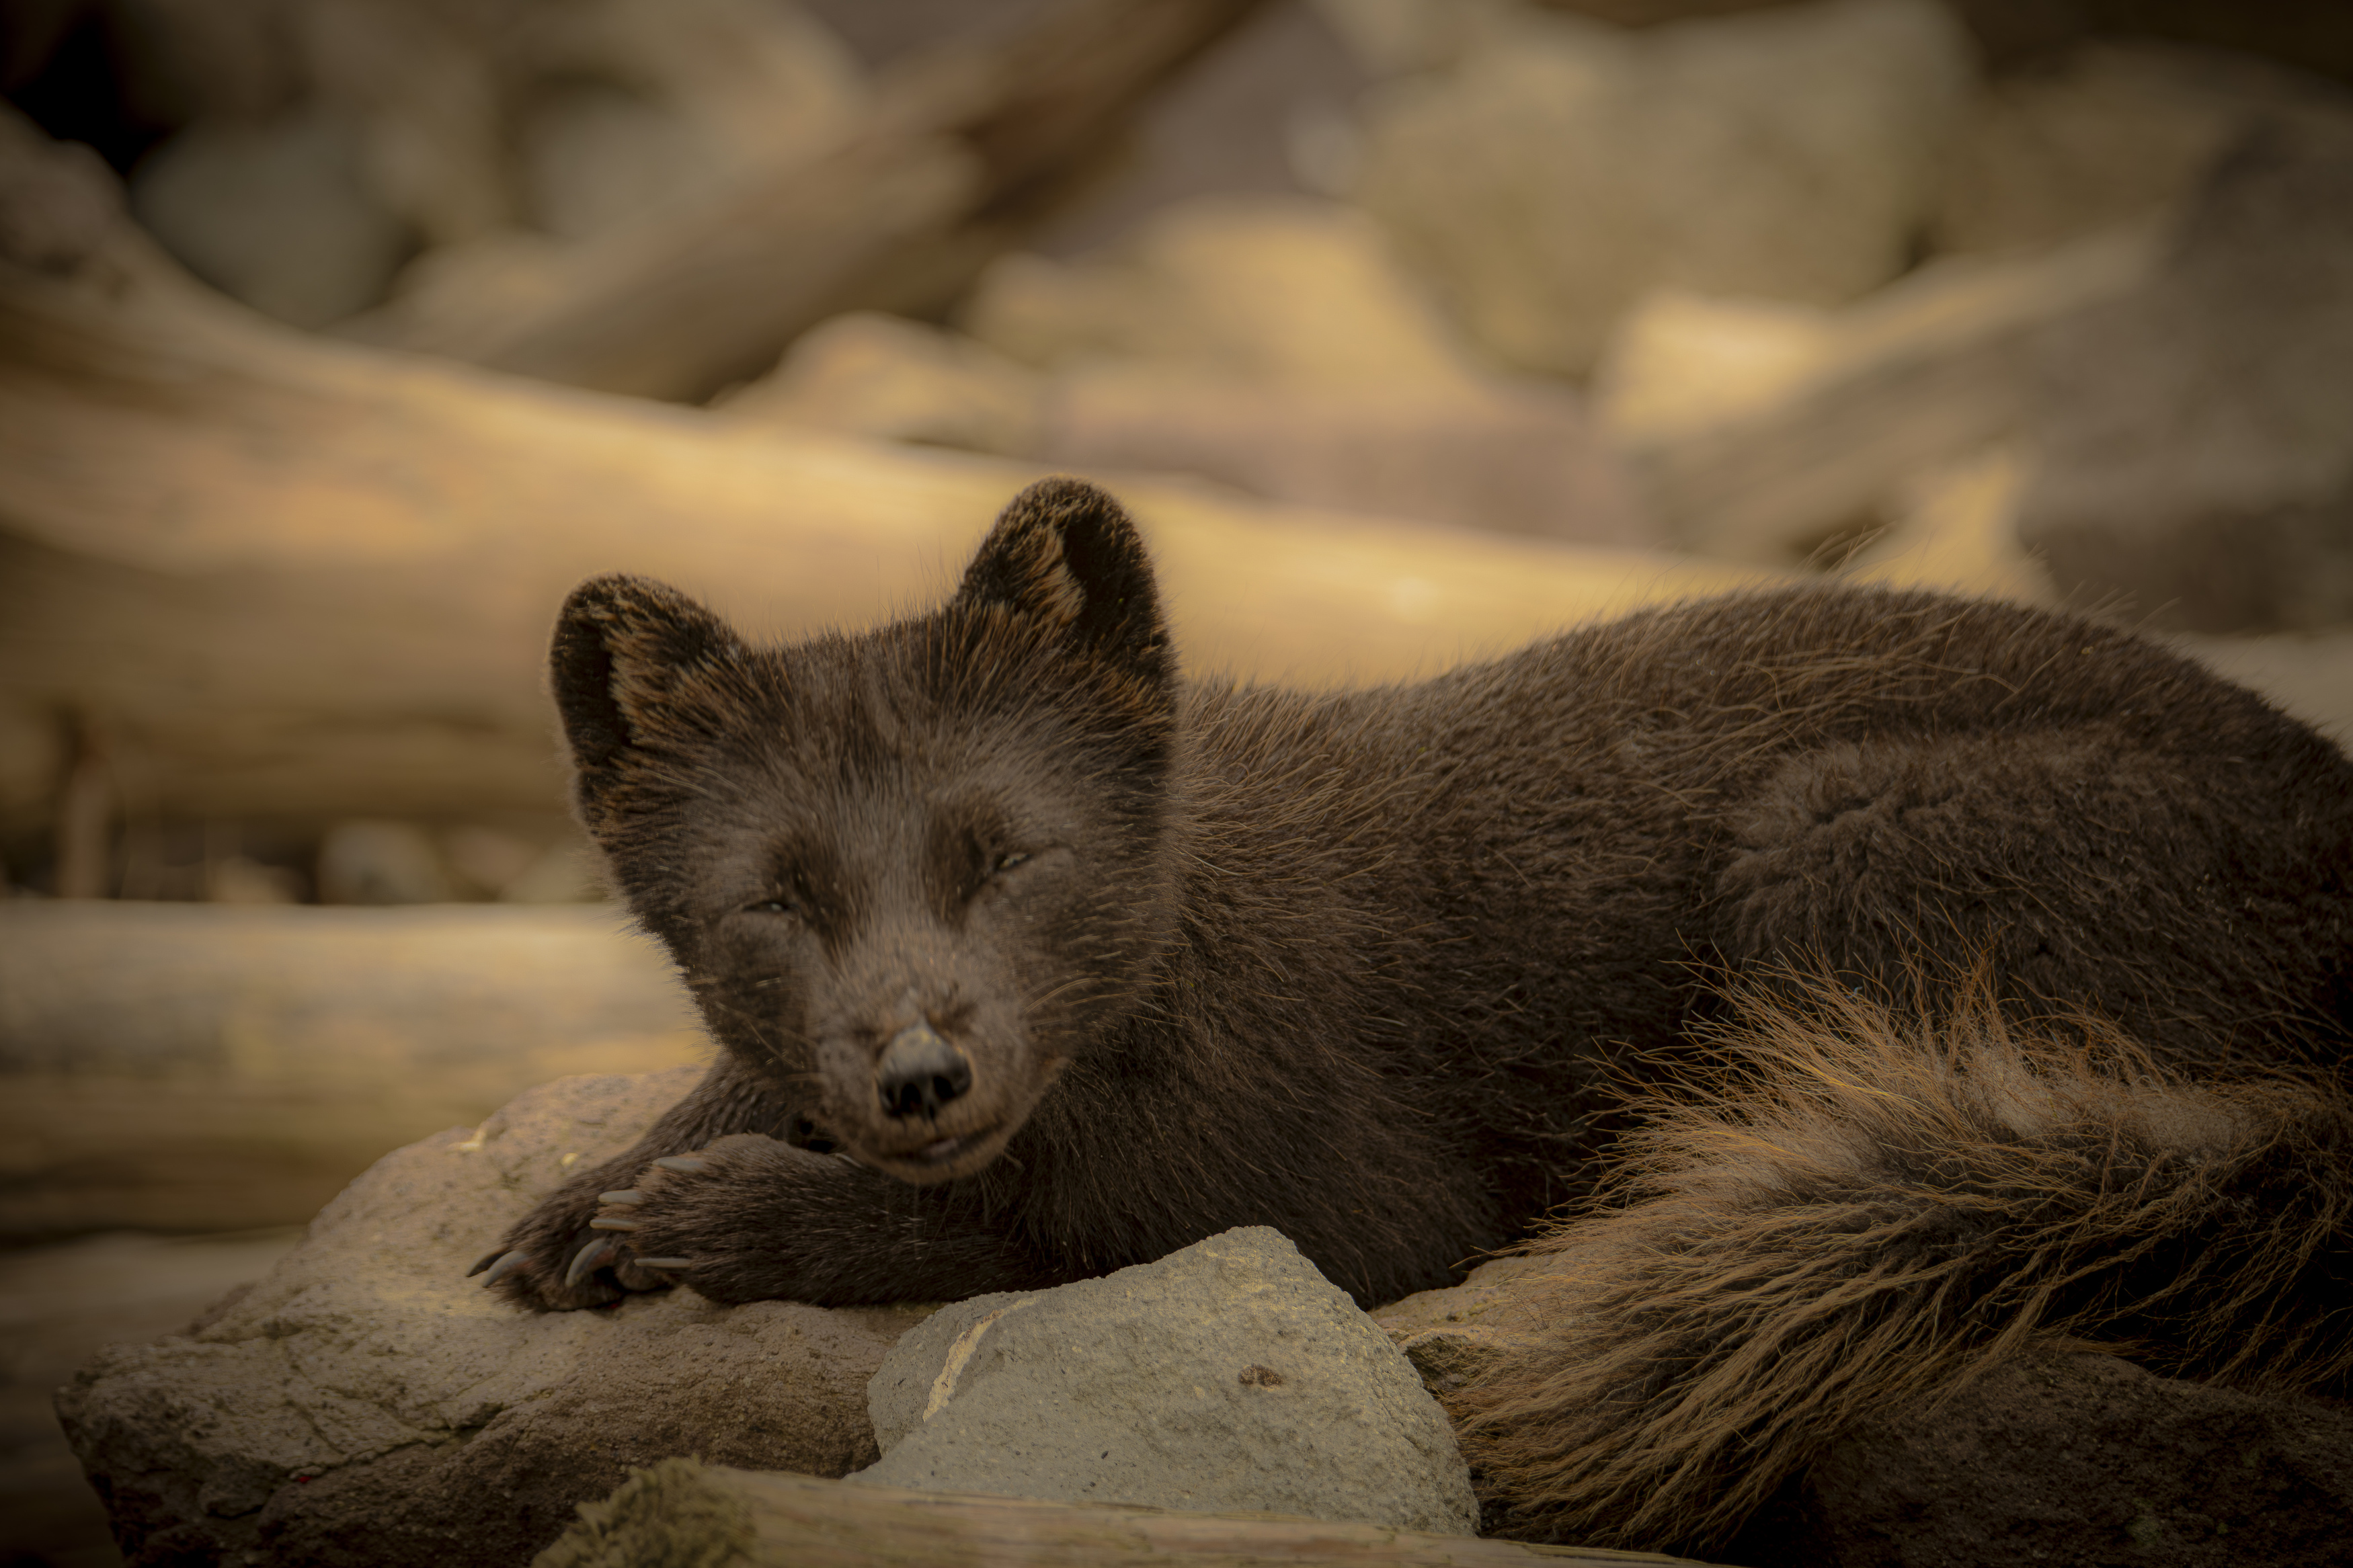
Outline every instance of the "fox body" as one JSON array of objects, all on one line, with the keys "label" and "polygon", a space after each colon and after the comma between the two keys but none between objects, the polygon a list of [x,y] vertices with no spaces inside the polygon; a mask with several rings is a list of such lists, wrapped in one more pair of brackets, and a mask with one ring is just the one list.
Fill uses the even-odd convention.
[{"label": "fox body", "polygon": [[554,646],[554,686],[576,766],[576,805],[638,920],[670,949],[722,1050],[705,1082],[627,1154],[556,1191],[511,1234],[491,1283],[532,1308],[580,1307],[681,1279],[718,1301],[934,1300],[1054,1284],[1155,1258],[1235,1225],[1272,1225],[1366,1304],[1445,1283],[1595,1184],[1636,1084],[1717,1082],[1731,996],[1765,997],[1794,973],[1901,1018],[1981,1008],[1989,1029],[2094,1016],[2137,1041],[2148,1072],[2213,1084],[2340,1062],[2353,1027],[2353,764],[2317,733],[2158,646],[2082,618],[1927,595],[1802,587],[1648,610],[1417,684],[1319,695],[1179,678],[1145,549],[1112,500],[1076,480],[1047,480],[1009,505],[944,607],[868,633],[758,648],[674,590],[633,578],[593,580],[565,605]]}]

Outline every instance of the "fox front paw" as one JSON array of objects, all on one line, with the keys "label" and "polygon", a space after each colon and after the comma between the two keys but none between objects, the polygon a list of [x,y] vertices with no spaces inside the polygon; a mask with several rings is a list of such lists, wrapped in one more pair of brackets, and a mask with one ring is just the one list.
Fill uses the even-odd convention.
[{"label": "fox front paw", "polygon": [[609,1274],[626,1286],[633,1278],[686,1284],[711,1300],[725,1303],[801,1296],[806,1285],[797,1264],[799,1198],[836,1172],[837,1162],[760,1135],[738,1134],[721,1139],[702,1149],[650,1162],[628,1188],[605,1192],[565,1268],[570,1289]]},{"label": "fox front paw", "polygon": [[653,1268],[617,1245],[614,1228],[596,1224],[602,1198],[592,1194],[549,1205],[510,1235],[505,1245],[477,1261],[468,1275],[482,1277],[482,1284],[519,1307],[540,1311],[573,1310],[607,1305],[628,1293],[665,1289],[675,1282],[669,1273]]}]

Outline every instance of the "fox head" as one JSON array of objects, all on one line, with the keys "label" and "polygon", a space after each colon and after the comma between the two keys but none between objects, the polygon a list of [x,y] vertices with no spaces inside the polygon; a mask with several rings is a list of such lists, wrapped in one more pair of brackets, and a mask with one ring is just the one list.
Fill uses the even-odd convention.
[{"label": "fox head", "polygon": [[1166,857],[1176,698],[1173,653],[1142,540],[1113,500],[1087,484],[1060,478],[1031,486],[1002,513],[944,607],[860,636],[826,635],[794,646],[754,647],[686,595],[646,579],[607,575],[584,584],[565,603],[553,642],[553,682],[575,769],[575,805],[638,919],[668,946],[723,1046],[801,1089],[814,1129],[860,1163],[913,1184],[939,1182],[979,1171],[1003,1149],[1063,1068],[1136,1000],[1170,934]]}]

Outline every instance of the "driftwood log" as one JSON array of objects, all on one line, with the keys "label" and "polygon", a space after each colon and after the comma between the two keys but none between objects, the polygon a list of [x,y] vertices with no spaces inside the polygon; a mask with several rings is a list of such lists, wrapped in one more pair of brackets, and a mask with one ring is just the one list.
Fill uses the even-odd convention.
[{"label": "driftwood log", "polygon": [[636,1474],[604,1502],[581,1505],[582,1521],[533,1559],[533,1568],[630,1568],[651,1563],[690,1563],[722,1568],[875,1568],[879,1564],[955,1563],[969,1568],[1535,1568],[1541,1563],[1578,1565],[1674,1564],[1691,1561],[1646,1552],[1521,1543],[1276,1516],[1193,1513],[1121,1505],[1084,1505],[857,1485],[781,1472],[757,1472],[670,1458]]},{"label": "driftwood log", "polygon": [[665,214],[567,248],[543,297],[519,311],[504,298],[399,300],[341,329],[364,341],[421,350],[515,373],[596,389],[693,401],[766,370],[793,338],[825,317],[860,306],[920,313],[950,304],[987,261],[1017,242],[1075,187],[1087,185],[1154,90],[1262,5],[1265,0],[1066,0],[1032,27],[1008,39],[918,60],[881,84],[869,121],[829,155],[777,169],[692,209]]},{"label": "driftwood log", "polygon": [[0,1240],[17,1241],[113,1229],[223,1231],[302,1223],[378,1156],[453,1125],[472,1126],[526,1088],[565,1074],[642,1072],[707,1060],[711,1047],[664,956],[609,906],[539,909],[443,905],[396,910],[229,907],[188,903],[0,901]]},{"label": "driftwood log", "polygon": [[[865,622],[941,595],[994,512],[1035,470],[1008,462],[735,428],[700,411],[580,391],[293,332],[235,306],[181,275],[121,215],[104,169],[17,122],[0,125],[0,835],[50,827],[90,736],[101,738],[123,809],[179,820],[560,809],[563,783],[540,674],[552,612],[573,583],[599,570],[646,572],[704,596],[756,635]],[[1254,505],[1191,485],[1120,481],[1154,543],[1187,662],[1315,684],[1405,676],[1611,609],[1756,579],[1731,567]]]}]

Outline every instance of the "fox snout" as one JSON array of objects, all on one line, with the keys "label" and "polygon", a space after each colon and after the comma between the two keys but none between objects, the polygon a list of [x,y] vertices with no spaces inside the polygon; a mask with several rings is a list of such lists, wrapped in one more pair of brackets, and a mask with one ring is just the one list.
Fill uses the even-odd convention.
[{"label": "fox snout", "polygon": [[884,1115],[899,1121],[916,1116],[936,1118],[944,1108],[968,1093],[975,1079],[969,1058],[925,1022],[917,1022],[896,1032],[876,1062],[874,1079]]}]

